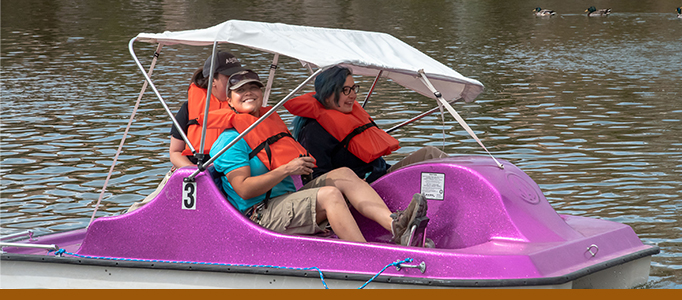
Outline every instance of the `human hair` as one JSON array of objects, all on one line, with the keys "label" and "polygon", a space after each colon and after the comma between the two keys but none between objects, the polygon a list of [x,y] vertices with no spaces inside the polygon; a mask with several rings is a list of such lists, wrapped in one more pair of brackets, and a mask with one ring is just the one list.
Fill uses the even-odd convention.
[{"label": "human hair", "polygon": [[337,106],[340,98],[340,94],[343,89],[347,76],[352,75],[352,71],[345,67],[335,66],[320,73],[315,80],[315,97],[321,104],[327,108],[329,108],[325,100],[333,95],[333,101]]},{"label": "human hair", "polygon": [[[199,67],[193,74],[191,78],[191,83],[193,83],[199,87],[207,90],[209,82],[209,78],[203,76],[203,67]],[[214,76],[215,77],[217,76],[217,72]]]}]

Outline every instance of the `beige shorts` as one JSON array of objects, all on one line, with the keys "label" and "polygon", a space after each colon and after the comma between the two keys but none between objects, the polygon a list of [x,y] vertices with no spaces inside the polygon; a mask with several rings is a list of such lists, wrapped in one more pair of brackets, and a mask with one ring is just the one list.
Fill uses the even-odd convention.
[{"label": "beige shorts", "polygon": [[326,175],[322,175],[304,186],[299,191],[282,195],[269,199],[267,208],[263,208],[259,211],[260,217],[258,224],[273,231],[290,234],[314,234],[325,231],[320,224],[317,224],[316,207],[318,188],[325,186],[326,179]]}]

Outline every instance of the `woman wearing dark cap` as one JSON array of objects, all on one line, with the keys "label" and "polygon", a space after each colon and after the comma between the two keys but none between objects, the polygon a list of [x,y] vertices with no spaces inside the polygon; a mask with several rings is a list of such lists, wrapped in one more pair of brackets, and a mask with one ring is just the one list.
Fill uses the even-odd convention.
[{"label": "woman wearing dark cap", "polygon": [[[204,112],[210,72],[211,62],[209,56],[202,67],[195,71],[188,90],[188,101],[183,104],[176,115],[176,119],[196,151],[202,153],[199,149],[202,129],[197,120]],[[229,76],[237,72],[245,70],[235,56],[228,52],[219,51],[215,56],[214,69],[215,70],[212,83],[211,96],[209,111],[224,108],[228,108],[226,91],[227,83]],[[171,127],[170,158],[174,168],[194,165],[198,162],[180,135],[177,128]],[[213,143],[221,132],[216,129],[207,129],[204,151],[204,161],[210,159],[209,152]]]},{"label": "woman wearing dark cap", "polygon": [[391,153],[399,148],[398,141],[376,126],[369,114],[355,101],[360,87],[354,83],[351,70],[344,67],[335,66],[318,74],[315,83],[315,93],[309,93],[292,99],[283,105],[288,111],[297,116],[294,121],[294,136],[317,160],[317,166],[313,172],[313,178],[339,167],[347,167],[353,170],[357,176],[370,183],[387,173],[409,164],[429,159],[447,157],[446,153],[435,147],[427,146],[416,151],[394,165],[390,165],[381,157]]},{"label": "woman wearing dark cap", "polygon": [[[291,137],[286,125],[275,111],[214,160],[215,170],[222,173],[222,186],[232,204],[246,217],[264,227],[277,232],[293,234],[314,234],[326,231],[323,224],[327,221],[336,235],[341,239],[359,242],[366,242],[349,208],[348,202],[362,215],[376,222],[391,233],[393,242],[406,245],[408,241],[409,227],[426,214],[426,201],[417,193],[407,209],[392,214],[382,199],[366,182],[359,178],[348,168],[339,168],[322,175],[307,184],[297,191],[290,175],[309,175],[315,165],[314,157],[306,156],[306,150]],[[209,122],[205,128],[224,129],[213,145],[210,154],[215,156],[273,107],[262,107],[263,96],[262,85],[257,74],[248,70],[235,73],[227,80],[227,102],[230,108],[209,112]]]},{"label": "woman wearing dark cap", "polygon": [[[209,83],[211,64],[211,55],[205,61],[204,65],[196,70],[193,75],[188,90],[188,100],[181,107],[175,117],[182,130],[197,152],[204,154],[203,162],[210,160],[209,152],[213,143],[221,132],[216,129],[207,129],[203,152],[199,150],[202,128],[197,119],[204,113]],[[236,72],[245,70],[235,56],[229,52],[220,51],[214,56],[214,72],[212,84],[209,111],[228,107],[227,102],[226,87],[229,76]],[[149,195],[142,201],[133,204],[128,210],[129,213],[150,201],[159,193],[175,169],[183,167],[196,165],[198,161],[180,135],[178,128],[172,125],[169,151],[172,167],[154,192]]]}]

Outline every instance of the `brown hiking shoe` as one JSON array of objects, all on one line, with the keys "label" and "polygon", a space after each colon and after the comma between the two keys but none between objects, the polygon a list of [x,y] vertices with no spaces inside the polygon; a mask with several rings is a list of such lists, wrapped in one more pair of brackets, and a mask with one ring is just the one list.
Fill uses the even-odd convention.
[{"label": "brown hiking shoe", "polygon": [[425,248],[435,248],[435,244],[433,240],[429,238],[427,238],[426,237],[425,242],[423,246]]},{"label": "brown hiking shoe", "polygon": [[391,242],[398,244],[402,244],[409,240],[410,231],[409,229],[416,218],[425,217],[427,210],[427,203],[425,198],[420,193],[414,194],[412,201],[404,211],[399,210],[390,215],[393,219],[392,226],[392,235]]}]

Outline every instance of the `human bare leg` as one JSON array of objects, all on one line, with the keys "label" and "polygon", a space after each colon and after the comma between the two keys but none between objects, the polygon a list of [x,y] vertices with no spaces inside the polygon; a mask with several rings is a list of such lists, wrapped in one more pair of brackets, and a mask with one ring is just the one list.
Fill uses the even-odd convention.
[{"label": "human bare leg", "polygon": [[343,167],[331,171],[326,174],[326,185],[336,187],[348,200],[351,204],[359,213],[368,218],[375,221],[387,230],[391,232],[391,224],[393,220],[391,217],[391,212],[383,200],[369,184],[360,178],[349,168]]},{"label": "human bare leg", "polygon": [[335,233],[340,239],[359,242],[366,242],[366,241],[360,230],[347,205],[341,191],[337,188],[330,186],[319,188],[317,195],[316,211],[318,224],[327,219]]}]

